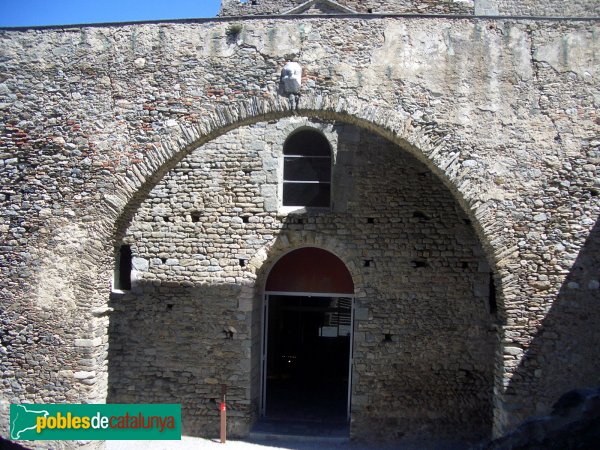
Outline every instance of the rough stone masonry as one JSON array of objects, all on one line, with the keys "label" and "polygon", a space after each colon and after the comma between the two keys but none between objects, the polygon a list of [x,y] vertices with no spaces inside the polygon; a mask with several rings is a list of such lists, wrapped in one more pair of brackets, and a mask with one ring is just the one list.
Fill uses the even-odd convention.
[{"label": "rough stone masonry", "polygon": [[[269,271],[281,256],[302,247],[319,247],[340,257],[352,275],[356,296],[351,422],[352,437],[401,440],[426,435],[474,441],[511,430],[528,416],[546,413],[563,392],[600,382],[600,238],[598,226],[600,142],[597,2],[571,2],[562,19],[553,2],[489,2],[492,18],[481,15],[483,2],[472,4],[473,12],[456,15],[314,15],[315,10],[337,7],[330,2],[312,2],[306,16],[277,16],[302,2],[266,2],[262,15],[172,22],[0,30],[0,249],[1,365],[0,429],[7,432],[9,403],[181,402],[185,434],[210,435],[216,432],[220,384],[230,386],[230,433],[244,436],[259,415],[262,298]],[[288,137],[306,128],[322,134],[330,144],[332,157],[331,208],[290,211],[282,206],[283,147]],[[290,61],[303,66],[301,91],[291,99],[280,87],[281,69]],[[111,289],[121,247],[131,248],[131,289]],[[34,448],[73,448],[94,443],[31,443]]]}]

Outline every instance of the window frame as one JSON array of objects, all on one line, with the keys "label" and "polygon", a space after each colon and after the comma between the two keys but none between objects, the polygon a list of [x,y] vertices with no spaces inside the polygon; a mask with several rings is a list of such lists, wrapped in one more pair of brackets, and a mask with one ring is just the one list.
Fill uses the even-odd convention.
[{"label": "window frame", "polygon": [[[333,173],[334,159],[333,148],[330,140],[321,130],[310,127],[302,127],[288,134],[282,146],[281,168],[280,187],[281,185],[280,196],[280,210],[285,213],[301,210],[331,210],[332,206],[333,190]],[[328,178],[325,182],[317,179],[310,179],[290,180],[286,179],[286,160],[287,158],[326,159],[329,161],[328,170]],[[301,184],[306,185],[313,184],[321,186],[327,186],[327,192],[328,200],[326,205],[295,205],[285,204],[284,198],[286,185],[292,184]],[[306,133],[317,134],[326,146],[327,154],[319,154],[313,155],[301,154],[296,151],[291,151],[286,155],[286,147],[290,139],[300,133]],[[326,149],[324,144],[323,149]]]}]

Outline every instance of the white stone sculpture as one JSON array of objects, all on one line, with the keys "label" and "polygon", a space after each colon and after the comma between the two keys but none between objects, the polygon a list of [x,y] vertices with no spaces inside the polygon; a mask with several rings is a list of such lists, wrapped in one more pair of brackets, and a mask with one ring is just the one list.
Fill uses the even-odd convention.
[{"label": "white stone sculpture", "polygon": [[299,63],[293,62],[287,62],[281,72],[281,80],[283,83],[284,90],[286,94],[298,93],[300,90],[301,84],[302,68]]}]

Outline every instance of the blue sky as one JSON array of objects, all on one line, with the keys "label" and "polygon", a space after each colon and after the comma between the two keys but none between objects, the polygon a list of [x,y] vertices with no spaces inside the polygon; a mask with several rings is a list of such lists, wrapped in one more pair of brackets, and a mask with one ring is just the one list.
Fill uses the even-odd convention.
[{"label": "blue sky", "polygon": [[167,19],[192,18],[214,17],[220,6],[220,0],[0,0],[0,26],[58,25],[92,23],[137,21]]}]

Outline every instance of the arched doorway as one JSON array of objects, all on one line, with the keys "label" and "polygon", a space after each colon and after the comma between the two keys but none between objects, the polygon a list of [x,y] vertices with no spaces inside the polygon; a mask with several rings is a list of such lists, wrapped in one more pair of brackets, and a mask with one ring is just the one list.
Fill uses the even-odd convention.
[{"label": "arched doorway", "polygon": [[266,282],[263,324],[262,381],[261,415],[268,418],[302,421],[339,422],[349,420],[351,388],[354,285],[350,274],[344,263],[335,255],[325,250],[313,247],[306,247],[289,252],[280,259],[271,270]]}]

